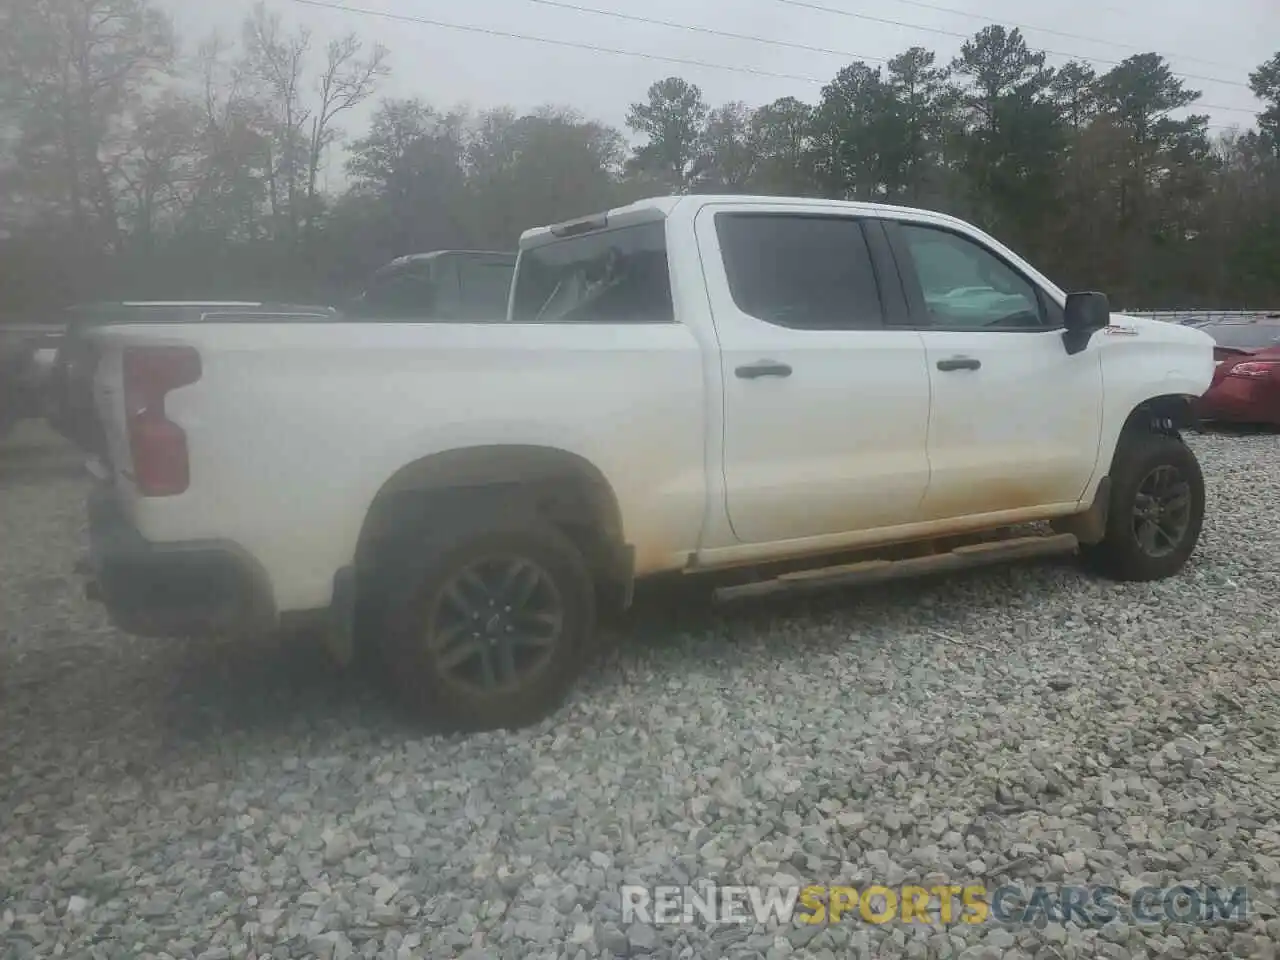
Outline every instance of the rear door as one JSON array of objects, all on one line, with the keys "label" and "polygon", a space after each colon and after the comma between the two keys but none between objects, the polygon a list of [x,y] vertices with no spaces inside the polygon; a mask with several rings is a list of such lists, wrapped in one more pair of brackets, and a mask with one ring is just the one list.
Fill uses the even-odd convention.
[{"label": "rear door", "polygon": [[1078,502],[1093,473],[1098,455],[1103,409],[1103,387],[1099,347],[1104,338],[1094,337],[1085,351],[1072,355],[1064,348],[1062,308],[1014,260],[980,238],[948,225],[903,220],[883,222],[897,258],[915,326],[924,338],[932,397],[928,443],[931,478],[920,519],[941,520]]},{"label": "rear door", "polygon": [[728,513],[735,536],[743,543],[766,543],[892,526],[913,520],[930,477],[925,445],[929,408],[929,379],[919,332],[886,327],[885,317],[906,312],[899,285],[883,296],[872,259],[889,258],[882,234],[872,246],[859,219],[843,213],[815,215],[811,207],[780,205],[710,204],[699,211],[695,224],[720,352],[724,397],[723,466]]}]

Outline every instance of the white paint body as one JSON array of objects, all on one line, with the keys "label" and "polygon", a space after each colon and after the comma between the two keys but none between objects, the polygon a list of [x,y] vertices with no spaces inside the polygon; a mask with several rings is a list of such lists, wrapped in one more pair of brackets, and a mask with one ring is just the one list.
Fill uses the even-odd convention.
[{"label": "white paint body", "polygon": [[[493,444],[541,445],[581,456],[604,474],[620,506],[625,540],[634,547],[637,575],[803,556],[1066,515],[1086,509],[1109,465],[1121,425],[1140,401],[1168,394],[1200,395],[1213,378],[1212,341],[1203,332],[1157,321],[1112,317],[1129,335],[1096,334],[1082,353],[1068,355],[1060,331],[1011,333],[899,330],[802,331],[773,326],[739,311],[730,297],[715,235],[698,217],[704,210],[783,210],[943,225],[1000,254],[1061,307],[1066,294],[1015,254],[969,224],[926,211],[816,200],[688,197],[633,205],[664,221],[676,324],[631,324],[330,322],[151,324],[108,327],[94,333],[104,351],[94,384],[106,429],[116,495],[143,536],[153,542],[233,540],[266,572],[279,612],[328,606],[336,572],[352,563],[362,523],[381,487],[403,466],[444,451]],[[191,487],[176,497],[142,498],[128,477],[130,455],[123,425],[120,350],[131,344],[189,345],[200,351],[201,380],[166,397],[166,415],[188,433]],[[792,365],[790,379],[741,380],[732,370],[765,357]],[[940,373],[935,359],[960,354],[981,359],[981,370]],[[526,233],[524,245],[547,239],[540,229]]]}]

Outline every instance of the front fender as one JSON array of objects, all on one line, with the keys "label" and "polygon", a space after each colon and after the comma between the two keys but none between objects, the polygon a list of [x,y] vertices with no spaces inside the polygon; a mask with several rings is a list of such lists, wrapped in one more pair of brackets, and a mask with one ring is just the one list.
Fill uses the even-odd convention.
[{"label": "front fender", "polygon": [[1164,429],[1183,429],[1195,424],[1191,402],[1205,392],[1212,382],[1214,367],[1212,338],[1200,330],[1148,319],[1116,315],[1112,320],[1111,332],[1102,331],[1098,338],[1102,359],[1105,404],[1097,467],[1085,494],[1086,501],[1095,494],[1100,481],[1108,472],[1121,436],[1126,428],[1148,418],[1147,428],[1160,428],[1160,421],[1171,421]]}]

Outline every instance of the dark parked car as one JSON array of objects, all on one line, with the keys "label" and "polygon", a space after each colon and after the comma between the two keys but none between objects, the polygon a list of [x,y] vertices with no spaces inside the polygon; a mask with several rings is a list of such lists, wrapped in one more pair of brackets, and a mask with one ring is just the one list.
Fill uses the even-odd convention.
[{"label": "dark parked car", "polygon": [[47,419],[56,430],[86,450],[97,450],[101,447],[91,389],[94,359],[82,334],[87,329],[108,324],[189,321],[246,322],[289,319],[304,321],[341,319],[451,321],[504,321],[517,255],[503,252],[443,250],[397,258],[375,272],[361,295],[341,308],[237,301],[170,301],[91,303],[74,307],[66,311],[65,331],[49,380]]},{"label": "dark parked car", "polygon": [[58,328],[26,325],[22,326],[0,326],[0,437],[4,436],[20,420],[43,416],[48,381],[61,332]]},{"label": "dark parked car", "polygon": [[0,438],[4,437],[23,416],[25,384],[31,375],[30,371],[32,352],[24,341],[14,339],[0,343]]},{"label": "dark parked car", "polygon": [[1211,386],[1197,402],[1197,413],[1204,420],[1280,426],[1280,315],[1260,315],[1256,317],[1203,322],[1197,327],[1214,337],[1216,369]]},{"label": "dark parked car", "polygon": [[416,319],[459,322],[474,321],[500,321],[505,319],[516,258],[515,253],[443,250],[397,258],[376,271],[362,294],[344,307],[344,312],[355,317],[411,320]]}]

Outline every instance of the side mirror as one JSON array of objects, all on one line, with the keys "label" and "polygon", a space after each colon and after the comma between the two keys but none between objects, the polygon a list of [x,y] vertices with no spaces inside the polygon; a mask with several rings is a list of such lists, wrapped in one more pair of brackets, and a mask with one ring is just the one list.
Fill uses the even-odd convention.
[{"label": "side mirror", "polygon": [[1064,310],[1064,343],[1069,354],[1075,354],[1083,351],[1094,333],[1109,326],[1111,314],[1109,300],[1105,294],[1094,292],[1080,292],[1068,294]]},{"label": "side mirror", "polygon": [[1066,330],[1081,333],[1095,331],[1109,326],[1111,312],[1108,298],[1105,294],[1096,292],[1079,292],[1069,294],[1066,301],[1064,325]]}]

